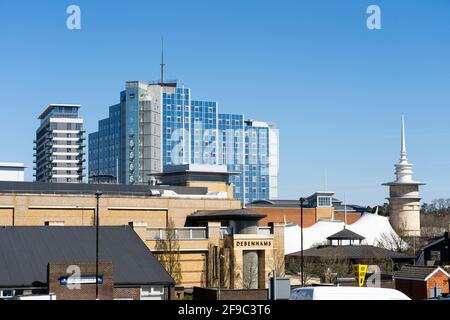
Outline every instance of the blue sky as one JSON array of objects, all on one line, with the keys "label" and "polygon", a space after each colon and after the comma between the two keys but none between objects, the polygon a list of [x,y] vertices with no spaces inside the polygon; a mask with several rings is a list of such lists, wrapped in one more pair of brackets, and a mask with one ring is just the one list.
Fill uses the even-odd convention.
[{"label": "blue sky", "polygon": [[[425,201],[450,195],[450,0],[418,1],[299,0],[291,1],[164,1],[48,0],[34,1],[0,0],[0,84],[2,113],[0,120],[0,161],[25,162],[29,167],[26,178],[32,179],[33,141],[38,122],[36,118],[48,103],[78,103],[83,105],[82,112],[88,133],[95,130],[99,119],[106,117],[108,106],[117,103],[126,80],[151,80],[159,78],[160,40],[164,35],[168,78],[178,79],[191,89],[194,98],[218,100],[222,112],[243,112],[247,117],[276,123],[280,130],[280,167],[279,184],[280,198],[293,199],[327,188],[342,199],[345,191],[348,202],[369,205],[383,203],[388,191],[380,184],[394,179],[393,164],[398,161],[400,148],[400,117],[403,112],[407,122],[409,159],[414,164],[415,178],[427,183],[422,192]],[[82,30],[72,32],[66,28],[66,8],[72,4],[80,5],[82,12]],[[366,8],[371,4],[379,5],[382,13],[382,30],[368,30]]]}]

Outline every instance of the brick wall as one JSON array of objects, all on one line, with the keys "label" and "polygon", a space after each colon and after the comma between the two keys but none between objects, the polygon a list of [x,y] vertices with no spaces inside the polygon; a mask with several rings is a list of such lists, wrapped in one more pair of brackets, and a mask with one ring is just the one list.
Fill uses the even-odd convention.
[{"label": "brick wall", "polygon": [[[301,223],[300,208],[283,208],[253,207],[248,208],[255,212],[268,215],[263,219],[259,222],[260,226],[268,226],[270,222],[274,222],[283,223],[286,219],[286,222],[291,222],[300,225]],[[304,227],[309,227],[316,223],[316,209],[312,208],[304,208],[303,215],[303,223]]]},{"label": "brick wall", "polygon": [[113,291],[114,299],[127,299],[140,300],[140,288],[114,288]]},{"label": "brick wall", "polygon": [[430,298],[430,289],[434,288],[437,286],[441,288],[442,295],[443,294],[448,294],[449,292],[449,278],[440,270],[434,274],[427,282],[427,297]]},{"label": "brick wall", "polygon": [[415,300],[422,300],[431,298],[430,295],[430,290],[438,285],[441,289],[442,294],[449,294],[449,280],[447,276],[443,272],[439,270],[427,281],[414,280],[400,279],[395,279],[395,285],[396,289],[404,293],[412,299]]},{"label": "brick wall", "polygon": [[[71,263],[49,263],[48,268],[48,277],[49,293],[55,294],[58,300],[96,300],[96,284],[81,284],[79,289],[70,289],[68,286],[60,284],[60,277],[71,277],[73,271],[67,270],[71,266],[76,266],[80,268],[81,276],[95,276],[96,272],[96,263],[76,262]],[[112,300],[114,296],[114,270],[112,262],[99,262],[99,275],[103,276],[103,284],[99,284],[99,296],[100,300]]]},{"label": "brick wall", "polygon": [[[255,301],[260,300],[268,300],[268,289],[259,289],[255,290],[220,290],[220,300],[251,300]],[[194,287],[193,298],[195,300],[219,300],[219,293],[217,289],[210,288],[206,288]]]},{"label": "brick wall", "polygon": [[[285,221],[294,223],[300,225],[301,223],[300,208],[281,208],[259,207],[250,207],[249,209],[255,212],[268,215],[268,216],[260,221],[260,226],[267,226],[271,222],[277,222],[281,223]],[[315,224],[320,217],[327,218],[331,218],[333,209],[331,208],[323,208],[319,209],[313,208],[303,208],[303,224],[305,228],[309,227]],[[361,218],[361,213],[347,213],[347,224],[353,224]],[[345,213],[335,213],[334,218],[337,220],[344,221]]]}]

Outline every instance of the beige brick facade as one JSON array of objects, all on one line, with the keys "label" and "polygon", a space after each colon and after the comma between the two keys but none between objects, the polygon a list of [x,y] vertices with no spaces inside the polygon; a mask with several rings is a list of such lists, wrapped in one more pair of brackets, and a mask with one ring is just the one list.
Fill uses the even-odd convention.
[{"label": "beige brick facade", "polygon": [[[136,232],[151,250],[157,255],[161,253],[156,249],[157,241],[149,239],[147,228],[165,228],[169,219],[173,220],[176,228],[185,227],[187,217],[198,210],[216,210],[241,209],[241,204],[239,200],[231,199],[221,199],[178,197],[160,197],[105,195],[100,197],[99,206],[99,217],[100,225],[108,226],[125,225],[132,225]],[[96,198],[92,195],[38,194],[0,194],[0,226],[36,226],[53,225],[76,226],[90,226],[95,225]],[[217,247],[225,253],[227,261],[221,261],[229,266],[225,271],[230,274],[221,276],[226,285],[237,288],[241,287],[237,278],[233,280],[232,270],[241,269],[243,247],[236,247],[235,240],[242,236],[236,235],[234,241],[228,241],[221,238],[220,222],[209,222],[206,239],[190,240],[179,240],[182,283],[185,287],[206,286],[211,286],[218,283],[211,274],[215,262],[211,249]],[[260,287],[267,287],[267,275],[274,269],[274,251],[284,253],[284,225],[279,223],[274,226],[274,235],[256,235],[244,236],[248,240],[271,240],[270,245],[250,249],[259,251]]]}]

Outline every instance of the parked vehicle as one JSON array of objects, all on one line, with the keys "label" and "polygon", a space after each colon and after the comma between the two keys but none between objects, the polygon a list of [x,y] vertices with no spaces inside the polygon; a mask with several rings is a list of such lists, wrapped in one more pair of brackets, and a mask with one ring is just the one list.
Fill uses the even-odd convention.
[{"label": "parked vehicle", "polygon": [[291,293],[290,300],[412,300],[407,296],[398,290],[382,288],[356,287],[308,287],[295,289]]}]

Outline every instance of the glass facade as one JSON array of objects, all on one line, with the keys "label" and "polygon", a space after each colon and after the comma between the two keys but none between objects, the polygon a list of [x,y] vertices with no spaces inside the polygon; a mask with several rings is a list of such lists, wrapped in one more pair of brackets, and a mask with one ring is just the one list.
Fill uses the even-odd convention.
[{"label": "glass facade", "polygon": [[[164,165],[195,164],[226,165],[229,171],[237,174],[230,179],[234,186],[234,196],[247,203],[260,199],[275,199],[277,195],[278,153],[278,130],[272,124],[245,119],[244,115],[220,113],[218,103],[214,101],[192,100],[191,90],[174,84],[162,86],[158,84],[145,84],[141,82],[127,82],[127,89],[121,93],[121,104],[110,107],[110,117],[99,122],[99,131],[89,135],[89,175],[102,174],[116,175],[116,166],[119,161],[119,182],[124,183],[147,183],[149,178],[147,173],[159,173]],[[147,167],[153,161],[159,164]],[[148,113],[143,113],[147,104]],[[147,145],[149,150],[144,150]]]}]

